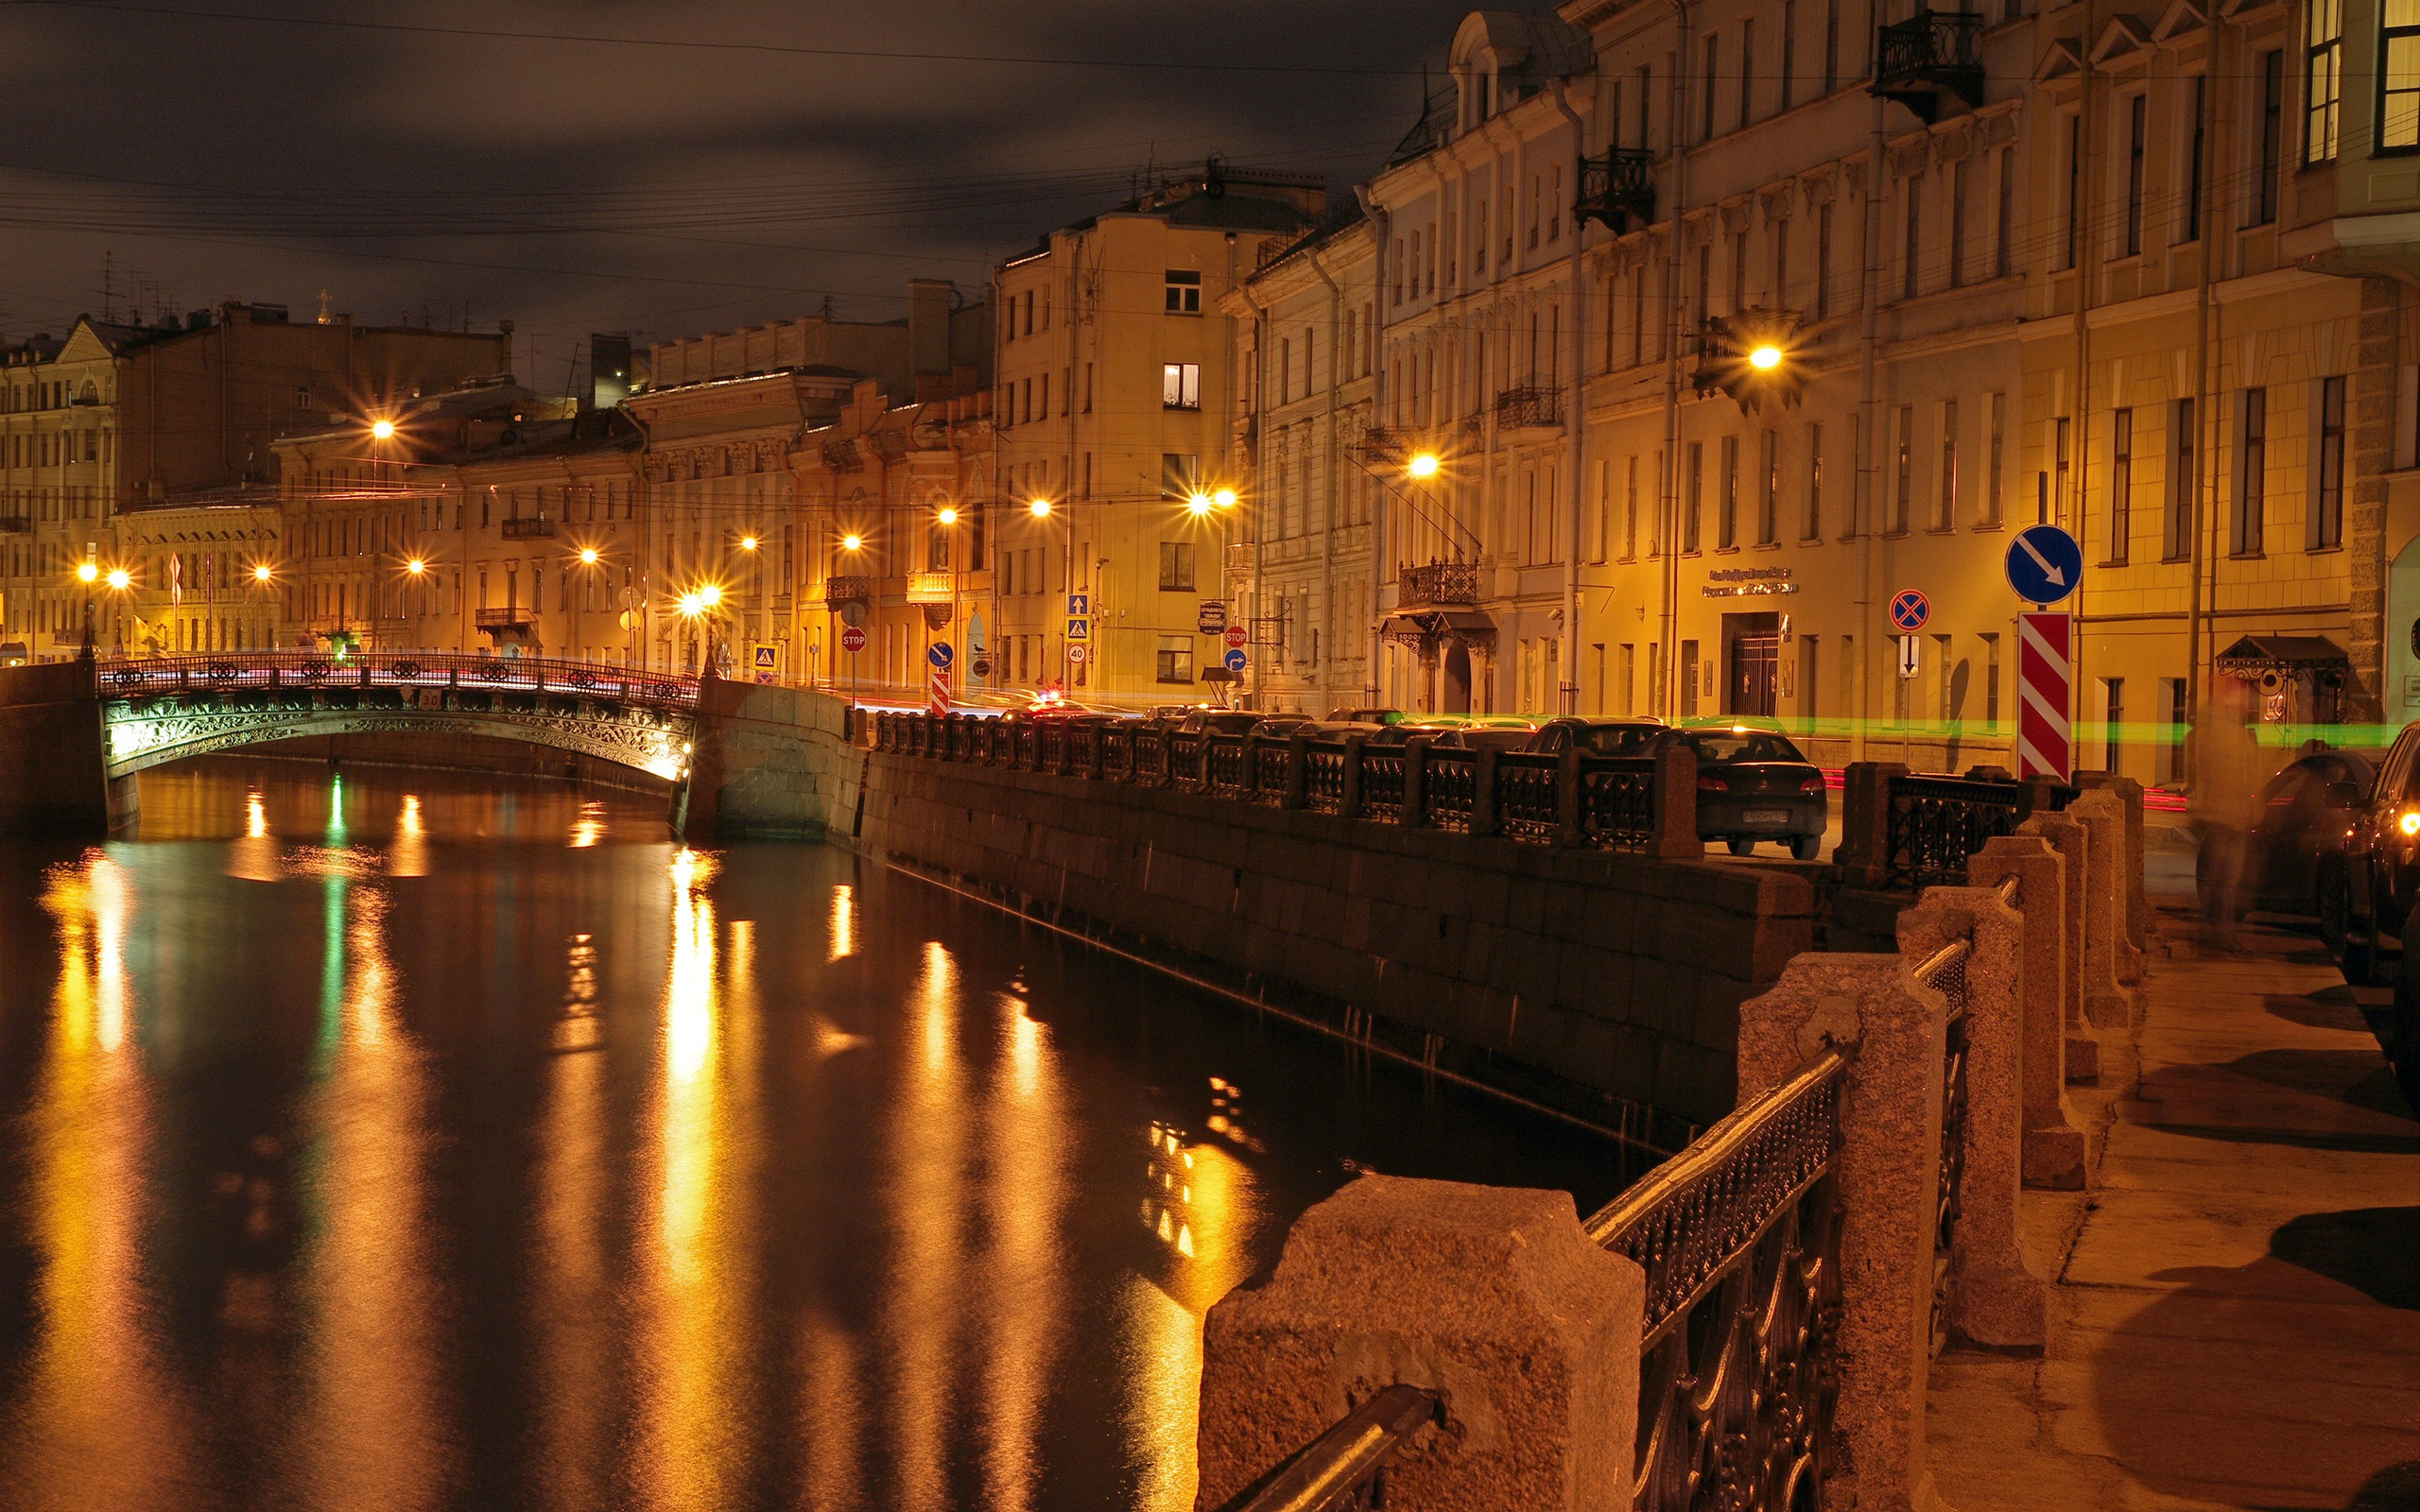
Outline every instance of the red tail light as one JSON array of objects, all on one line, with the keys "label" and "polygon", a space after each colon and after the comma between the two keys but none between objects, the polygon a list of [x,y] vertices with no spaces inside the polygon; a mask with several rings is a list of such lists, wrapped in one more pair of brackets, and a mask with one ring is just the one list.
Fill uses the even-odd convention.
[{"label": "red tail light", "polygon": [[1819,775],[1806,779],[1801,784],[1800,791],[1803,795],[1815,796],[1824,796],[1826,792],[1826,784],[1824,778]]},{"label": "red tail light", "polygon": [[1699,791],[1728,792],[1729,788],[1727,780],[1720,776],[1701,773],[1696,781]]}]

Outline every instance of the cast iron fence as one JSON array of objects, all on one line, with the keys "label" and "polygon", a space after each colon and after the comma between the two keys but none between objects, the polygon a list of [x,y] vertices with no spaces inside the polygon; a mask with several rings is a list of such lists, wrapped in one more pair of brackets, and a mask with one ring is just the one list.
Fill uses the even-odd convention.
[{"label": "cast iron fence", "polygon": [[2048,808],[2061,811],[2077,793],[2074,788],[2053,785],[2031,787],[2014,781],[1894,774],[1891,779],[1886,821],[1885,885],[1900,889],[1965,883],[1967,860],[1992,837],[2013,833],[2046,794]]}]

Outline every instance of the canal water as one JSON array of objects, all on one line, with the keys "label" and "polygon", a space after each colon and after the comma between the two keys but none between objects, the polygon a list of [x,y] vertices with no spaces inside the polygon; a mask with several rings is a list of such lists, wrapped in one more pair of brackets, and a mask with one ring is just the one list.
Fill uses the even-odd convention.
[{"label": "canal water", "polygon": [[11,1508],[1174,1508],[1191,1505],[1194,1395],[1203,1312],[1273,1257],[1290,1220],[1361,1170],[1569,1189],[1584,1213],[1622,1185],[1612,1143],[1204,996],[830,847],[766,844],[688,853],[666,842],[660,801],[535,782],[224,757],[145,774],[141,833],[105,845],[0,846],[0,1505]]}]

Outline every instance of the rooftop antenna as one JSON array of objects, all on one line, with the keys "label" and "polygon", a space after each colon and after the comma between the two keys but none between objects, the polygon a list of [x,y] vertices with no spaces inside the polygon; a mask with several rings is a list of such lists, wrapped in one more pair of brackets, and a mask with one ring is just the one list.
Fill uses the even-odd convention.
[{"label": "rooftop antenna", "polygon": [[103,261],[103,322],[113,323],[113,291],[114,280],[112,252],[105,249]]},{"label": "rooftop antenna", "polygon": [[323,326],[330,323],[329,302],[332,297],[331,293],[323,287],[318,294],[320,307],[317,318],[317,323]]}]

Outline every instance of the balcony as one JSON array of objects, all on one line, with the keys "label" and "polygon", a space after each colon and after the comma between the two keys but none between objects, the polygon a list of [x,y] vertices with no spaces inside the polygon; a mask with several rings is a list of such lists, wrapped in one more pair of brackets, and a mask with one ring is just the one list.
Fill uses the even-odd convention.
[{"label": "balcony", "polygon": [[525,627],[534,624],[537,611],[533,606],[510,605],[502,608],[481,609],[475,611],[475,623],[480,629],[487,630]]},{"label": "balcony", "polygon": [[1880,97],[1900,102],[1929,126],[1937,119],[1943,94],[1956,94],[1971,111],[1983,103],[1984,72],[1980,43],[1985,21],[1981,12],[1924,9],[1904,21],[1881,26],[1878,41],[1879,65],[1869,90]]},{"label": "balcony", "polygon": [[947,571],[916,573],[907,576],[905,598],[911,604],[951,604],[957,596],[956,576]]},{"label": "balcony", "polygon": [[0,534],[31,534],[32,518],[26,515],[0,516]]},{"label": "balcony", "polygon": [[508,518],[501,522],[501,537],[508,541],[519,540],[550,539],[556,535],[556,524],[544,516],[528,517]]},{"label": "balcony", "polygon": [[1564,421],[1563,388],[1559,386],[1528,385],[1505,389],[1496,398],[1496,423],[1498,430],[1561,428]]},{"label": "balcony", "polygon": [[824,597],[827,609],[835,609],[849,602],[871,603],[878,596],[878,581],[871,576],[831,576],[825,581]]},{"label": "balcony", "polygon": [[1574,205],[1575,220],[1595,219],[1617,234],[1653,223],[1656,199],[1653,154],[1645,148],[1615,148],[1599,158],[1582,158],[1580,166],[1579,194]]},{"label": "balcony", "polygon": [[1433,561],[1424,566],[1403,565],[1399,572],[1399,607],[1406,609],[1435,606],[1472,606],[1478,601],[1478,569],[1476,563]]},{"label": "balcony", "polygon": [[1364,430],[1359,442],[1362,463],[1368,467],[1401,467],[1407,459],[1407,439],[1402,434],[1383,426],[1373,425]]}]

